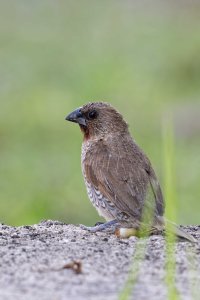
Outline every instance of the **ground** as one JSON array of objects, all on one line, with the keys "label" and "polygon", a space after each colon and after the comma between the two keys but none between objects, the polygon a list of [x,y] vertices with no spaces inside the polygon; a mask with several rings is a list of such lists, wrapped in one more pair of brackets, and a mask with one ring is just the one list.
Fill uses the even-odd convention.
[{"label": "ground", "polygon": [[[127,239],[120,239],[114,236],[103,233],[90,234],[77,226],[65,224],[57,221],[43,221],[38,224],[30,226],[13,227],[1,224],[0,227],[0,300],[7,300],[37,300],[76,300],[92,299],[99,300],[111,300],[118,299],[132,268],[133,273],[131,299],[152,299],[157,300],[167,299],[167,290],[165,282],[165,238],[157,235],[141,239],[134,237]],[[185,229],[198,238],[198,243],[194,244],[184,241],[176,241],[176,286],[181,299],[198,299],[198,282],[200,278],[200,226],[187,226]],[[136,247],[145,251],[135,251]]]}]

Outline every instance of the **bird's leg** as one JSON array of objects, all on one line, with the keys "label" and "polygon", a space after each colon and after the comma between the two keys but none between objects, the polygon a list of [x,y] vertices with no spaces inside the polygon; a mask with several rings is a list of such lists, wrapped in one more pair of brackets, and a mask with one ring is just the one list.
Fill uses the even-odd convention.
[{"label": "bird's leg", "polygon": [[105,223],[106,222],[96,222],[94,226],[97,226]]},{"label": "bird's leg", "polygon": [[90,232],[94,233],[100,231],[107,231],[111,233],[114,233],[115,231],[120,225],[118,221],[118,220],[113,219],[115,220],[112,220],[105,223],[97,225],[92,227],[88,227],[84,225],[80,225],[81,228]]}]

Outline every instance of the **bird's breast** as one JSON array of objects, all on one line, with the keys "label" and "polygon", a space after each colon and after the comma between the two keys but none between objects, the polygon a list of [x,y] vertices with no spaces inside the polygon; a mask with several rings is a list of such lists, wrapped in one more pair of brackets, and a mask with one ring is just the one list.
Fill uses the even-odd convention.
[{"label": "bird's breast", "polygon": [[98,189],[98,188],[93,185],[89,180],[87,177],[85,170],[85,163],[86,157],[91,146],[89,141],[83,143],[82,148],[81,157],[81,161],[82,171],[85,183],[88,196],[91,202],[98,212],[100,216],[101,216],[107,220],[107,221],[112,220],[115,218],[117,213],[118,213],[116,208],[113,203],[106,198]]},{"label": "bird's breast", "polygon": [[116,209],[112,202],[105,198],[96,187],[95,187],[89,182],[88,182],[87,178],[83,172],[84,179],[88,196],[91,202],[98,212],[100,216],[101,216],[107,220],[107,221],[112,220],[116,217]]}]

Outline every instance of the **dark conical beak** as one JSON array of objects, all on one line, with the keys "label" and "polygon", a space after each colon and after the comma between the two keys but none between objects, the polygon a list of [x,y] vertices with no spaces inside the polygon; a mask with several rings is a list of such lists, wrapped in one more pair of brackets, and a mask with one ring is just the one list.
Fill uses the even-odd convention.
[{"label": "dark conical beak", "polygon": [[65,117],[65,120],[77,123],[81,125],[87,126],[86,125],[86,121],[82,113],[81,114],[81,109],[79,108],[75,110]]}]

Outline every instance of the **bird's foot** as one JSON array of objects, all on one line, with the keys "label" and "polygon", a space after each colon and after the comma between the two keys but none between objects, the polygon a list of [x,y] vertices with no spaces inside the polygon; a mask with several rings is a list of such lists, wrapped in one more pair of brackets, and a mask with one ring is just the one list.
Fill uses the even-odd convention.
[{"label": "bird's foot", "polygon": [[120,225],[117,220],[114,220],[104,223],[99,224],[92,227],[89,227],[81,224],[80,227],[83,229],[93,233],[100,231],[108,232],[111,233],[115,233],[116,230]]}]

